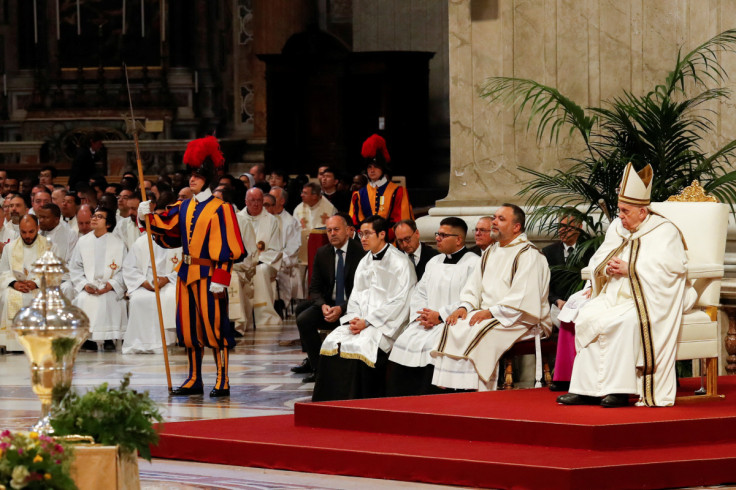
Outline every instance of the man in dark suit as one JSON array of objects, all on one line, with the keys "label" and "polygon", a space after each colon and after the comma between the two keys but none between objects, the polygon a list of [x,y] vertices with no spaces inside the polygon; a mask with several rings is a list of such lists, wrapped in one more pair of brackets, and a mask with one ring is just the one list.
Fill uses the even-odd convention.
[{"label": "man in dark suit", "polygon": [[[360,244],[353,240],[349,239],[348,232],[349,221],[342,215],[335,215],[326,220],[326,230],[330,244],[319,248],[315,256],[309,290],[310,301],[298,313],[296,321],[300,334],[303,349],[307,354],[307,358],[302,365],[291,369],[295,372],[312,372],[303,382],[314,382],[319,362],[319,354],[322,341],[319,335],[319,330],[332,330],[339,325],[339,318],[345,313],[349,296],[352,290],[354,273],[365,252]],[[342,281],[338,272],[342,270]]]},{"label": "man in dark suit", "polygon": [[414,220],[407,219],[401,221],[394,226],[394,232],[398,248],[408,255],[414,265],[417,278],[417,282],[421,279],[427,263],[430,259],[438,254],[437,250],[427,245],[420,243],[420,236]]},{"label": "man in dark suit", "polygon": [[96,132],[91,135],[87,146],[80,147],[71,166],[70,175],[68,182],[69,189],[74,191],[77,183],[81,182],[88,183],[89,179],[95,175],[104,173],[103,169],[98,167],[99,163],[104,161],[104,149],[102,139],[102,134]]},{"label": "man in dark suit", "polygon": [[[558,343],[558,349],[553,380],[549,390],[556,391],[564,391],[568,390],[574,356],[574,324],[565,322],[561,323],[556,319],[570,295],[562,280],[562,271],[556,270],[552,266],[561,266],[566,264],[570,261],[579,237],[581,223],[570,216],[563,216],[560,221],[558,231],[559,241],[545,247],[542,251],[546,258],[551,270],[550,288],[548,297],[551,308],[550,313],[554,324],[559,328]],[[585,266],[593,253],[593,249],[587,251],[582,260]]]}]

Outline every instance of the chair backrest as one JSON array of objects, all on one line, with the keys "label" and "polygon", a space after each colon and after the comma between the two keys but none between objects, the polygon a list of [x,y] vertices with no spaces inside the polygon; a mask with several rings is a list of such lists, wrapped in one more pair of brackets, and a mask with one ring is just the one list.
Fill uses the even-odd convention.
[{"label": "chair backrest", "polygon": [[688,277],[693,280],[693,284],[698,294],[697,306],[719,305],[720,301],[720,290],[721,282],[724,272],[724,262],[728,221],[728,205],[720,203],[708,202],[652,202],[651,206],[652,210],[660,214],[674,223],[683,234],[687,246],[688,266]]}]

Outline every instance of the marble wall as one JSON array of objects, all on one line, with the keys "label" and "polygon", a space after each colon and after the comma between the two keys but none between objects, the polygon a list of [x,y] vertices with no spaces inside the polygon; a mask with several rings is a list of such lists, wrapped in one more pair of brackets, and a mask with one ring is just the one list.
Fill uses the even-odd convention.
[{"label": "marble wall", "polygon": [[[527,133],[525,117],[514,124],[513,109],[500,104],[491,105],[479,97],[480,84],[489,76],[500,76],[529,78],[557,88],[582,106],[599,106],[625,89],[639,95],[654,88],[674,66],[678,48],[688,51],[716,34],[736,25],[736,2],[725,0],[448,0],[450,85],[451,171],[448,197],[437,202],[438,207],[471,207],[496,204],[506,201],[522,203],[517,194],[524,176],[516,167],[524,166],[547,170],[568,166],[566,159],[580,151],[580,140],[563,137],[564,130],[557,144],[536,140],[535,131]],[[714,106],[716,130],[709,138],[707,148],[714,148],[736,137],[736,112],[731,101]],[[723,64],[730,73],[736,73],[736,53],[723,56]]]}]

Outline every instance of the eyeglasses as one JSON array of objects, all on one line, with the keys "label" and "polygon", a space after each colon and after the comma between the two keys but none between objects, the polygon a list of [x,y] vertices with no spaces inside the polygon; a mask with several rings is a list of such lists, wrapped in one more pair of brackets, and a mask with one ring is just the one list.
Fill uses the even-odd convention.
[{"label": "eyeglasses", "polygon": [[100,219],[105,220],[106,218],[106,216],[98,213],[99,214],[94,214],[90,217],[93,219]]},{"label": "eyeglasses", "polygon": [[411,234],[409,237],[401,238],[396,238],[396,241],[399,243],[408,244],[411,242],[412,238]]},{"label": "eyeglasses", "polygon": [[371,235],[375,235],[377,233],[373,231],[358,231],[357,234],[359,238],[368,237]]},{"label": "eyeglasses", "polygon": [[449,237],[456,237],[460,235],[456,234],[449,234],[437,232],[435,234],[435,238],[440,238],[438,239],[443,240]]},{"label": "eyeglasses", "polygon": [[489,229],[481,228],[475,228],[474,231],[476,233],[488,233],[492,230]]}]

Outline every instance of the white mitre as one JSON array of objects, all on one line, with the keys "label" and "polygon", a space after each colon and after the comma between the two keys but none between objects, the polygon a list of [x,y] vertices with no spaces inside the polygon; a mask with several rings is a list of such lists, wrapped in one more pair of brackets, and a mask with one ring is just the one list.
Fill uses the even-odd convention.
[{"label": "white mitre", "polygon": [[649,164],[639,172],[635,171],[633,165],[629,162],[625,168],[619,191],[618,201],[637,206],[646,206],[650,204],[653,176],[653,169]]}]

